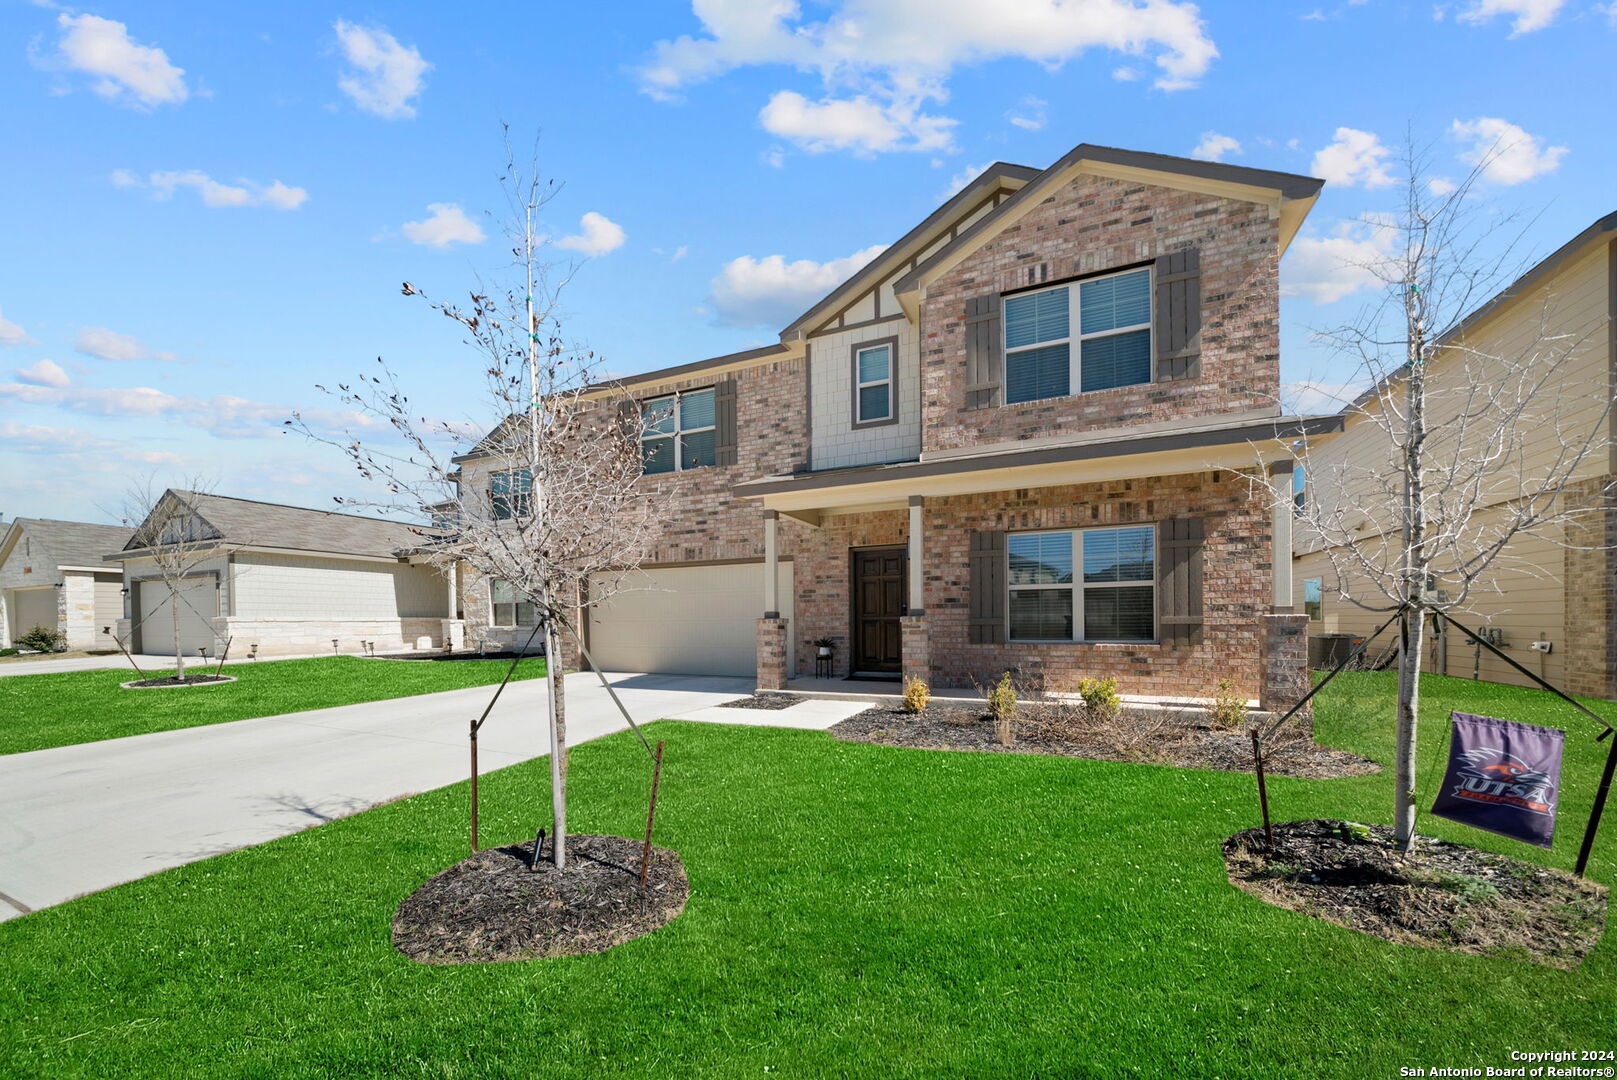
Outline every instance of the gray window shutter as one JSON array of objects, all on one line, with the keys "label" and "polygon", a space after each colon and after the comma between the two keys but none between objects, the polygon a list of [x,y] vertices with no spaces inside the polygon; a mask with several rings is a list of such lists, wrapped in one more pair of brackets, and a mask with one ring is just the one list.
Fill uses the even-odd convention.
[{"label": "gray window shutter", "polygon": [[1159,256],[1155,263],[1155,308],[1156,382],[1198,377],[1200,373],[1201,293],[1201,274],[1198,247]]},{"label": "gray window shutter", "polygon": [[1005,577],[1006,559],[1006,533],[998,531],[971,531],[969,552],[968,641],[974,644],[998,644],[1005,640],[1007,585]]},{"label": "gray window shutter", "polygon": [[1003,378],[1003,346],[1000,296],[996,293],[967,299],[965,307],[966,362],[966,409],[991,408],[1000,404]]},{"label": "gray window shutter", "polygon": [[1201,642],[1203,622],[1203,575],[1204,521],[1200,518],[1176,518],[1158,522],[1157,580],[1160,636],[1164,642],[1194,644]]},{"label": "gray window shutter", "polygon": [[729,466],[737,464],[738,445],[737,428],[737,392],[736,381],[732,378],[717,383],[715,395],[716,424],[715,441],[715,463],[719,466]]}]

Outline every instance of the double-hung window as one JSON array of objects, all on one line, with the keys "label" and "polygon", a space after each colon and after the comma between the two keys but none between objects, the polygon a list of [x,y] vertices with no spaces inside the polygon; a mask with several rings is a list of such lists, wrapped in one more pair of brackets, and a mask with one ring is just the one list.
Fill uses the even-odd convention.
[{"label": "double-hung window", "polygon": [[1139,268],[1007,297],[1004,302],[1005,401],[1017,403],[1151,381],[1151,269]]},{"label": "double-hung window", "polygon": [[681,392],[643,402],[642,460],[645,474],[659,474],[710,466],[716,464],[716,412],[715,389],[708,389]]},{"label": "double-hung window", "polygon": [[489,492],[491,506],[495,520],[506,520],[526,516],[529,511],[532,488],[532,478],[529,468],[496,471],[491,474]]},{"label": "double-hung window", "polygon": [[1155,639],[1155,528],[1151,526],[1122,527],[1011,534],[1007,539],[1010,640],[1035,641],[1151,641]]},{"label": "double-hung window", "polygon": [[520,593],[507,581],[495,578],[490,580],[490,596],[492,607],[493,625],[501,627],[532,626],[536,621],[534,604]]},{"label": "double-hung window", "polygon": [[895,419],[893,342],[884,342],[873,345],[855,348],[853,370],[855,385],[855,425],[862,425],[886,422]]}]

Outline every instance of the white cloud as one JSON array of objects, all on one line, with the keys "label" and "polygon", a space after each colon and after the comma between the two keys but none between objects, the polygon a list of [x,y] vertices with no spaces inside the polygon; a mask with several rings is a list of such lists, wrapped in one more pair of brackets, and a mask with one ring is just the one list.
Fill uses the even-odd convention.
[{"label": "white cloud", "polygon": [[1515,37],[1545,28],[1552,22],[1564,4],[1564,0],[1472,0],[1469,6],[1457,13],[1458,21],[1479,25],[1488,23],[1498,16],[1513,17],[1511,36]]},{"label": "white cloud", "polygon": [[60,388],[67,386],[72,382],[66,371],[50,359],[42,359],[33,365],[17,369],[16,377],[24,382],[40,386]]},{"label": "white cloud", "polygon": [[1342,384],[1306,380],[1282,384],[1281,389],[1282,406],[1286,412],[1295,415],[1313,415],[1337,413],[1357,398],[1368,387],[1366,383],[1350,383]]},{"label": "white cloud", "polygon": [[1049,103],[1032,95],[1023,99],[1021,109],[1007,113],[1007,118],[1011,124],[1024,130],[1037,131],[1045,127],[1047,122],[1046,108]]},{"label": "white cloud", "polygon": [[57,59],[68,69],[85,73],[93,78],[91,89],[106,99],[143,108],[184,102],[189,95],[183,70],[171,64],[161,47],[137,44],[130,38],[125,24],[93,15],[64,13],[58,16],[57,23],[62,32],[57,44]]},{"label": "white cloud", "polygon": [[951,119],[926,112],[927,103],[948,100],[948,80],[957,68],[1003,59],[1025,59],[1051,69],[1096,48],[1157,64],[1156,87],[1172,91],[1194,85],[1218,55],[1194,4],[1184,0],[1003,0],[990,6],[977,0],[836,0],[823,20],[806,17],[798,0],[692,0],[702,32],[659,42],[639,74],[643,91],[660,100],[674,100],[686,87],[747,66],[775,65],[818,74],[824,92],[817,104],[792,91],[776,93],[765,110],[765,127],[817,149],[842,149],[868,153],[925,148],[950,148]]},{"label": "white cloud", "polygon": [[1235,138],[1212,131],[1204,132],[1199,143],[1191,152],[1191,157],[1212,162],[1221,162],[1226,154],[1242,154],[1242,144]]},{"label": "white cloud", "polygon": [[198,170],[151,172],[144,181],[129,169],[114,169],[108,178],[116,188],[148,188],[154,199],[169,200],[181,189],[195,190],[205,207],[216,208],[266,206],[281,210],[296,210],[309,197],[306,189],[288,186],[277,179],[266,185],[240,178],[235,184],[223,183]]},{"label": "white cloud", "polygon": [[687,256],[688,252],[688,245],[679,245],[672,254],[669,260],[671,262],[679,262]]},{"label": "white cloud", "polygon": [[827,97],[813,103],[794,91],[777,91],[759,113],[760,124],[770,133],[789,140],[811,153],[848,149],[862,155],[888,151],[931,151],[951,148],[954,120],[921,112],[915,104],[903,102],[883,103],[862,95],[846,99]]},{"label": "white cloud", "polygon": [[1346,186],[1362,185],[1367,188],[1385,187],[1395,183],[1395,179],[1387,170],[1387,160],[1392,153],[1375,134],[1347,127],[1339,127],[1335,130],[1333,142],[1315,154],[1311,167],[1313,173],[1331,183]]},{"label": "white cloud", "polygon": [[0,345],[15,346],[34,344],[35,342],[19,324],[9,321],[0,314]]},{"label": "white cloud", "polygon": [[1519,126],[1499,118],[1480,117],[1469,121],[1455,120],[1450,131],[1455,138],[1471,141],[1471,147],[1460,155],[1462,161],[1473,166],[1480,166],[1482,178],[1503,185],[1519,184],[1556,169],[1569,150],[1563,146],[1544,146],[1540,138],[1529,134]]},{"label": "white cloud", "polygon": [[1141,72],[1135,68],[1125,66],[1121,66],[1113,69],[1111,75],[1114,80],[1122,82],[1130,82],[1137,81],[1141,76]]},{"label": "white cloud", "polygon": [[1612,28],[1617,29],[1617,1],[1603,5],[1596,5],[1594,10],[1602,13],[1606,16],[1609,23]]},{"label": "white cloud", "polygon": [[416,116],[416,109],[411,100],[421,93],[424,74],[433,66],[423,59],[416,48],[403,46],[384,28],[358,26],[339,19],[334,26],[344,57],[354,69],[340,74],[338,87],[363,111],[388,119],[407,119]]},{"label": "white cloud", "polygon": [[170,352],[155,351],[131,335],[116,332],[104,327],[85,327],[80,330],[74,341],[74,349],[83,354],[109,361],[122,362],[152,359],[168,362],[176,362],[179,358]]},{"label": "white cloud", "polygon": [[604,255],[622,246],[627,238],[622,227],[600,214],[592,211],[581,216],[579,234],[564,237],[556,242],[557,247],[578,251],[588,256]]},{"label": "white cloud", "polygon": [[427,206],[430,216],[422,221],[405,222],[400,228],[404,236],[415,244],[444,248],[456,243],[467,244],[481,243],[486,237],[479,225],[468,217],[456,203],[434,203]]},{"label": "white cloud", "polygon": [[1291,296],[1300,296],[1318,304],[1334,303],[1361,290],[1381,287],[1382,280],[1375,271],[1391,257],[1398,234],[1388,221],[1368,220],[1340,223],[1329,236],[1299,236],[1294,240],[1281,267],[1281,294]]},{"label": "white cloud", "polygon": [[1428,192],[1437,197],[1442,198],[1453,193],[1457,190],[1457,185],[1452,181],[1444,177],[1433,177],[1427,181]]},{"label": "white cloud", "polygon": [[784,326],[886,249],[884,245],[876,245],[842,258],[821,263],[806,259],[789,262],[780,254],[759,258],[742,256],[730,261],[711,282],[708,302],[722,324],[741,327],[765,325]]},{"label": "white cloud", "polygon": [[[174,394],[148,387],[108,388],[73,386],[48,386],[20,383],[0,383],[0,397],[35,405],[56,407],[69,411],[110,418],[156,418],[193,426],[227,438],[266,438],[278,436],[292,411],[288,406],[227,395],[205,398]],[[350,410],[303,410],[302,415],[315,429],[331,432],[376,425],[374,419]]]}]

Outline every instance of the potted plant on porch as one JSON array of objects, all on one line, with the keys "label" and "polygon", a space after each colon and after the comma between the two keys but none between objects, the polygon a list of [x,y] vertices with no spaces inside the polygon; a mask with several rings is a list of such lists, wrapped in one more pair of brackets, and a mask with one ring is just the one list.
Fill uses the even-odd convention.
[{"label": "potted plant on porch", "polygon": [[835,647],[835,640],[830,637],[822,637],[814,640],[812,643],[817,649],[819,657],[827,657],[831,656]]}]

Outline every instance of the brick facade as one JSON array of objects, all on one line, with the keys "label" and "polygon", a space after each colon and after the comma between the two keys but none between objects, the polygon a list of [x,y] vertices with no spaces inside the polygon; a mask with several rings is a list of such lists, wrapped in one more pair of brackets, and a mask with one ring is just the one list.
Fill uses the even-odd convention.
[{"label": "brick facade", "polygon": [[759,690],[776,690],[785,688],[787,678],[787,660],[786,621],[781,618],[760,618],[757,623],[757,685]]},{"label": "brick facade", "polygon": [[[1307,661],[1307,615],[1302,613],[1265,614],[1259,618],[1262,629],[1259,696],[1259,709],[1279,715],[1291,708],[1307,694],[1311,686]],[[1313,710],[1311,701],[1293,717],[1293,721],[1312,731]]]},{"label": "brick facade", "polygon": [[[1608,505],[1573,526],[1563,557],[1563,580],[1566,584],[1564,626],[1566,685],[1562,689],[1570,693],[1610,700],[1617,699],[1617,564],[1617,506]],[[1572,504],[1590,504],[1615,477],[1608,475],[1570,486],[1566,497]]]},{"label": "brick facade", "polygon": [[[1081,176],[987,242],[928,287],[921,307],[924,450],[938,450],[1107,428],[1272,408],[1278,402],[1278,224],[1263,205],[1100,177]],[[1075,276],[1137,265],[1188,247],[1200,248],[1202,283],[1201,377],[1176,381],[1123,387],[989,409],[966,410],[964,302],[973,297]]]}]

